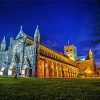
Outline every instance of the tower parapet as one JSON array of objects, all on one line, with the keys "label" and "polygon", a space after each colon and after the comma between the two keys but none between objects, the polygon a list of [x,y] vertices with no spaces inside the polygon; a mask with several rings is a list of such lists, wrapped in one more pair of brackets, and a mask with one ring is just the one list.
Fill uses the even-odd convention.
[{"label": "tower parapet", "polygon": [[69,45],[69,41],[68,40],[68,45],[66,46],[64,46],[64,54],[68,56],[69,56],[70,59],[75,61],[77,56],[77,50],[75,46],[73,45]]}]

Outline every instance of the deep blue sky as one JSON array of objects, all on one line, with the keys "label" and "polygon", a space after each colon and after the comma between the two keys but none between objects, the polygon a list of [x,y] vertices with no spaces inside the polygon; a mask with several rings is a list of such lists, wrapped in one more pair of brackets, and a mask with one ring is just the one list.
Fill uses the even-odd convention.
[{"label": "deep blue sky", "polygon": [[47,1],[39,0],[33,0],[25,1],[27,0],[17,1],[13,0],[15,1],[8,0],[10,1],[3,0],[3,1],[0,0],[0,42],[1,42],[4,35],[6,36],[7,45],[9,45],[9,38],[12,37],[16,37],[19,31],[20,27],[20,25],[23,25],[23,31],[29,35],[33,37],[36,26],[38,24],[41,36],[41,41],[47,45],[59,51],[63,52],[64,45],[66,45],[68,40],[70,41],[70,44],[74,44],[77,48],[78,52],[78,55],[87,55],[90,48],[92,48],[95,54],[96,60],[98,65],[100,57],[100,52],[99,54],[100,48],[98,51],[98,45],[96,48],[90,43],[93,38],[93,32],[95,24],[95,12],[97,5],[98,4],[94,1],[96,0],[72,0],[52,1],[49,0],[47,3]]}]

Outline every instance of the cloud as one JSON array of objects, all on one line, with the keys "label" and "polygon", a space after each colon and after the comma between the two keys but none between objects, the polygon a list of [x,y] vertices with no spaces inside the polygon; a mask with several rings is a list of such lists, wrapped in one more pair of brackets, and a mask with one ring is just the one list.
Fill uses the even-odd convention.
[{"label": "cloud", "polygon": [[56,42],[51,45],[54,47],[58,46],[58,45]]},{"label": "cloud", "polygon": [[95,59],[95,60],[97,67],[100,66],[100,59]]},{"label": "cloud", "polygon": [[100,51],[100,44],[96,45],[96,47],[94,49],[94,51]]},{"label": "cloud", "polygon": [[57,47],[58,45],[55,41],[54,43],[48,40],[44,42],[50,47]]}]

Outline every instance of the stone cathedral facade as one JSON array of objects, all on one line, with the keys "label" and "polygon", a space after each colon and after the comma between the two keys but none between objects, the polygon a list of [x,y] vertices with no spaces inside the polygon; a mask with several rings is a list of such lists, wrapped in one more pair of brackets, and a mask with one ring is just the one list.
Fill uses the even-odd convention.
[{"label": "stone cathedral facade", "polygon": [[87,56],[77,56],[77,50],[75,46],[74,45],[70,45],[64,46],[64,53],[61,53],[49,48],[40,42],[40,33],[38,27],[38,25],[35,31],[34,36],[33,38],[24,33],[21,26],[20,30],[16,38],[10,38],[10,44],[7,50],[6,46],[6,42],[5,37],[3,39],[0,46],[0,75],[11,76],[16,76],[14,75],[25,77],[25,76],[30,77],[49,78],[76,78],[80,75],[83,75],[87,77],[89,76],[93,76],[95,72],[95,68],[94,57],[92,50],[89,51],[89,55]]}]

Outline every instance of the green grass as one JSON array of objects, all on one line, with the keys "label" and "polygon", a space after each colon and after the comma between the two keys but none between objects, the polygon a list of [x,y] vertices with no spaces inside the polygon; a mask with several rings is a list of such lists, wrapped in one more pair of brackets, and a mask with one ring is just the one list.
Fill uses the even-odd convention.
[{"label": "green grass", "polygon": [[100,80],[99,78],[81,79],[47,79],[29,78],[18,78],[16,79],[8,77],[0,77],[0,100],[100,100]]}]

